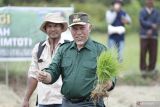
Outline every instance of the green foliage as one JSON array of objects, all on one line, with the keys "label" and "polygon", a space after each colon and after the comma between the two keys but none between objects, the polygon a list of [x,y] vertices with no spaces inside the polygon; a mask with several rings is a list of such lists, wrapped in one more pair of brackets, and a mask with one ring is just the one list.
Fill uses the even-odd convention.
[{"label": "green foliage", "polygon": [[124,9],[130,16],[132,20],[132,23],[130,25],[126,26],[127,30],[125,31],[130,32],[135,32],[136,30],[136,33],[139,29],[139,14],[141,7],[138,1],[137,0],[133,0],[131,5],[125,5]]},{"label": "green foliage", "polygon": [[[6,5],[23,6],[35,6],[48,7],[66,7],[71,6],[73,5],[75,9],[75,12],[83,11],[88,13],[90,16],[91,22],[93,25],[93,30],[96,32],[106,33],[107,31],[107,29],[105,15],[106,10],[110,8],[112,6],[111,3],[114,0],[0,0],[1,7],[2,6]],[[139,12],[142,7],[145,3],[145,0],[123,0],[124,2],[124,3],[123,7],[126,12],[130,15],[132,19],[132,23],[131,24],[126,26],[127,30],[127,32],[137,32],[139,29]],[[158,8],[160,8],[160,2],[159,0],[155,0],[155,6]]]},{"label": "green foliage", "polygon": [[108,51],[103,51],[100,55],[97,60],[97,74],[99,83],[103,83],[118,75],[119,71],[118,68],[119,70],[119,63],[118,63],[116,51],[112,50],[106,50]]},{"label": "green foliage", "polygon": [[23,75],[24,75],[24,72],[27,72],[30,64],[30,62],[1,62],[0,65],[0,72],[4,72],[4,73],[1,74],[4,74],[5,72],[6,71],[6,67],[7,67],[9,74]]},{"label": "green foliage", "polygon": [[[120,64],[119,70],[121,70],[117,72],[120,72],[119,76],[117,76],[118,80],[117,82],[118,84],[129,85],[147,85],[151,83],[149,82],[156,82],[155,80],[151,80],[149,79],[145,80],[141,78],[140,74],[139,65],[140,45],[138,32],[133,32],[135,33],[129,33],[125,38],[125,42],[124,57],[124,61],[121,66]],[[15,77],[17,78],[23,76],[23,77],[27,77],[28,67],[29,69],[30,62],[8,62],[7,64],[10,77]],[[91,38],[99,42],[104,44],[105,46],[107,43],[107,38],[105,33],[94,32],[94,34],[92,31]],[[5,63],[7,62],[1,62],[0,65],[0,81],[4,81],[5,79]],[[157,62],[157,69],[160,70],[160,50],[159,48],[157,55],[158,55]],[[158,38],[158,41],[160,41],[160,38]],[[160,44],[158,44],[158,47],[160,47]],[[26,79],[24,78],[22,79],[26,81]],[[160,78],[160,75],[159,76]]]},{"label": "green foliage", "polygon": [[142,86],[150,86],[148,85],[152,86],[160,82],[160,73],[159,73],[155,76],[158,76],[156,78],[150,77],[144,78],[146,79],[142,78],[142,77],[140,72],[128,72],[125,74],[123,75],[125,76],[117,78],[118,82],[117,80],[117,85],[127,85]]},{"label": "green foliage", "polygon": [[74,4],[75,10],[75,12],[79,12],[82,11],[88,13],[90,17],[90,21],[93,26],[93,30],[95,31],[102,32],[106,32],[106,28],[105,15],[106,7],[103,5],[99,3],[95,4],[85,3],[87,4]]},{"label": "green foliage", "polygon": [[[145,6],[145,0],[137,0],[141,6]],[[154,0],[155,3],[154,3],[156,7],[160,7],[160,4],[159,6],[160,1],[158,0]]]}]

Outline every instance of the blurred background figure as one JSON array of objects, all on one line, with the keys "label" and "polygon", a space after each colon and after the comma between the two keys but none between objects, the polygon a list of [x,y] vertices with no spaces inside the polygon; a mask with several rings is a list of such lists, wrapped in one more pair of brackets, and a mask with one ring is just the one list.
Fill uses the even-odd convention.
[{"label": "blurred background figure", "polygon": [[[156,71],[155,69],[157,58],[157,52],[158,46],[157,48],[158,40],[158,30],[159,18],[160,16],[158,10],[157,11],[154,7],[154,0],[145,0],[145,7],[141,9],[140,14],[139,20],[140,24],[140,69],[143,77],[146,77],[148,75],[153,76],[151,75],[156,75]],[[147,54],[149,55],[149,59],[147,58]],[[148,61],[148,65],[147,63]]]},{"label": "blurred background figure", "polygon": [[108,43],[108,47],[111,48],[117,48],[118,54],[118,61],[121,63],[123,61],[123,57],[124,41],[125,29],[125,24],[127,24],[131,23],[131,19],[129,15],[123,10],[122,9],[123,1],[121,0],[116,0],[112,2],[112,7],[111,9],[106,11],[106,19],[108,26],[108,36],[109,34]]}]

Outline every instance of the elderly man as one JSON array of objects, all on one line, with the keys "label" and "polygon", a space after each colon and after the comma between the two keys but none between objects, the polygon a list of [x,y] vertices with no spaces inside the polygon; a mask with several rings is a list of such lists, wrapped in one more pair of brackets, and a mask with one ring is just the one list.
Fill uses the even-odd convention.
[{"label": "elderly man", "polygon": [[[94,88],[95,83],[97,79],[96,71],[97,59],[101,52],[106,49],[105,46],[92,40],[89,38],[89,34],[91,30],[91,25],[88,18],[88,15],[85,13],[79,12],[81,13],[75,13],[69,16],[69,25],[71,33],[73,37],[74,41],[73,41],[69,43],[65,43],[62,45],[60,47],[51,63],[49,67],[44,69],[43,71],[39,72],[38,76],[38,80],[44,82],[42,83],[50,84],[54,83],[58,79],[60,75],[62,76],[63,84],[61,90],[62,93],[64,97],[62,103],[62,107],[105,107],[102,97],[95,105],[93,101],[90,97],[91,92]],[[116,81],[109,81],[107,88],[109,90],[113,89],[115,82]]]},{"label": "elderly man", "polygon": [[[142,75],[142,77],[152,76],[155,77],[156,75],[157,70],[155,70],[156,63],[157,59],[158,41],[158,26],[160,23],[160,15],[157,9],[154,8],[154,0],[145,0],[146,6],[140,11],[140,15],[139,20],[141,29],[140,27],[140,68]],[[147,62],[146,58],[147,60],[147,53],[149,54],[149,58]],[[148,65],[147,63],[148,61]]]},{"label": "elderly man", "polygon": [[[30,64],[28,79],[27,90],[24,98],[23,105],[22,107],[29,107],[29,101],[32,94],[36,88],[37,86],[38,90],[38,101],[39,107],[61,107],[62,101],[62,96],[60,92],[62,81],[60,77],[59,80],[52,85],[48,85],[41,83],[43,82],[38,82],[36,75],[38,71],[43,69],[48,66],[51,62],[52,58],[54,57],[56,52],[60,45],[64,43],[64,41],[61,36],[62,32],[65,32],[67,29],[68,28],[67,21],[65,21],[64,17],[62,17],[61,13],[48,13],[45,17],[43,22],[40,28],[40,30],[44,32],[48,37],[46,40],[46,41],[36,44],[34,48],[33,47],[31,66]],[[39,53],[40,49],[39,47],[43,47],[43,51],[39,59],[37,54]]]}]

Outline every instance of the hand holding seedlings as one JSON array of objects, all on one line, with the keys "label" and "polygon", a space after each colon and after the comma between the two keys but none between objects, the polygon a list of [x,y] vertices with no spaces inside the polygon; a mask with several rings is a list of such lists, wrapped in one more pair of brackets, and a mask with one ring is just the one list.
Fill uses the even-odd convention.
[{"label": "hand holding seedlings", "polygon": [[107,90],[109,90],[112,86],[112,78],[116,77],[118,75],[119,71],[118,68],[119,70],[119,64],[117,59],[117,55],[115,54],[116,52],[112,50],[107,50],[109,51],[105,51],[101,53],[97,60],[97,73],[96,71],[98,79],[97,84],[94,90],[92,91],[91,96],[91,98],[95,101],[93,102],[97,102],[99,98],[105,97],[109,97],[109,94]]}]

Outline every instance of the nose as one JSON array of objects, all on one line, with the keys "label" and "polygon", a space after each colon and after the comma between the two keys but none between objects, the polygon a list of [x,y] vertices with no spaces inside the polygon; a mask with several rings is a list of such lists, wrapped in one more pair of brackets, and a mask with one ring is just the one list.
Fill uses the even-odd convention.
[{"label": "nose", "polygon": [[54,26],[50,26],[50,30],[54,31],[55,29],[55,27]]},{"label": "nose", "polygon": [[51,27],[51,30],[54,31],[55,29],[55,27]]},{"label": "nose", "polygon": [[77,30],[77,35],[81,35],[81,30]]}]

